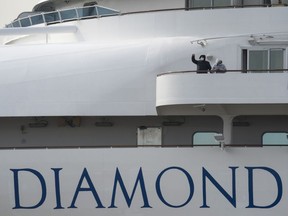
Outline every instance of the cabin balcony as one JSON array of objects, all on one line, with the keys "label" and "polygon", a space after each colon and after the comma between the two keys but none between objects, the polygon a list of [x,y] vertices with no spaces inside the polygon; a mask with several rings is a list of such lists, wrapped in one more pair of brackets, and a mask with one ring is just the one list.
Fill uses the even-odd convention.
[{"label": "cabin balcony", "polygon": [[201,74],[189,71],[164,73],[157,76],[156,97],[156,105],[158,114],[169,115],[184,115],[188,114],[205,115],[213,115],[217,114],[230,115],[241,115],[245,114],[250,115],[265,115],[269,114],[278,115],[288,115],[288,75],[287,70],[277,71],[244,71],[228,71],[225,73],[211,73]]}]

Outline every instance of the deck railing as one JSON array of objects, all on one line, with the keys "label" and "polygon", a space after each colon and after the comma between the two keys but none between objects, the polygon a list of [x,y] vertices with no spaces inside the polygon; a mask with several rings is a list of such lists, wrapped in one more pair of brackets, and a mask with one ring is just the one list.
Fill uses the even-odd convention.
[{"label": "deck railing", "polygon": [[[109,8],[97,5],[93,6],[89,6],[70,9],[51,11],[53,12],[32,12],[32,15],[17,19],[11,23],[5,26],[8,28],[19,27],[27,27],[40,24],[53,24],[70,21],[80,20],[85,19],[105,17],[110,16],[114,16],[134,14],[144,13],[161,12],[167,11],[188,10],[218,9],[233,8],[259,7],[269,7],[272,5],[263,4],[259,5],[236,5],[220,6],[198,7],[173,8],[171,9],[159,9],[153,10],[137,11],[122,13],[119,11]],[[288,4],[278,4],[273,6],[288,6]]]},{"label": "deck railing", "polygon": [[70,9],[60,10],[50,12],[42,13],[36,13],[30,16],[26,16],[26,17],[15,20],[15,21],[8,25],[6,25],[7,28],[16,27],[26,27],[44,23],[45,24],[52,24],[70,21],[91,18],[96,18],[115,15],[119,15],[121,11],[118,11],[108,8],[100,6],[89,6],[87,7],[83,7]]},{"label": "deck railing", "polygon": [[261,70],[263,69],[255,70],[250,70],[246,69],[248,70],[228,70],[224,72],[214,72],[212,71],[206,72],[194,70],[180,71],[174,71],[164,72],[157,75],[157,77],[164,75],[173,74],[190,73],[194,73],[205,74],[205,73],[209,74],[209,73],[213,74],[217,74],[234,73],[260,73],[258,74],[265,73],[287,73],[288,71],[288,69],[277,69]]},{"label": "deck railing", "polygon": [[[80,146],[82,145],[76,146],[27,146],[25,147],[21,146],[16,146],[6,147],[0,146],[0,150],[39,150],[44,149],[42,150],[55,149],[108,149],[133,148],[212,148],[218,148],[222,146],[220,144],[208,145],[210,144],[200,145],[192,145],[194,144],[186,145],[188,144],[183,145],[179,145],[174,145],[143,145],[123,145],[97,146],[99,145],[91,146]],[[258,144],[260,145],[252,144],[228,144],[230,145],[225,144],[225,147],[230,148],[256,148],[275,147],[279,148],[284,147],[288,147],[288,144],[272,144],[268,145]]]}]

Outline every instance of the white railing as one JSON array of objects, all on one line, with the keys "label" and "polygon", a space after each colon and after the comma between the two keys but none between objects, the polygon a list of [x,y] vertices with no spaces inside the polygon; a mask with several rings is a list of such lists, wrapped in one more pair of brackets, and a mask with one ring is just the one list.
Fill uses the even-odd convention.
[{"label": "white railing", "polygon": [[8,28],[15,27],[26,27],[43,23],[48,24],[52,24],[64,22],[69,21],[101,17],[119,15],[126,15],[142,13],[171,11],[180,10],[191,10],[214,9],[221,9],[236,8],[259,7],[282,6],[288,6],[288,4],[284,3],[278,4],[268,4],[264,3],[266,4],[261,4],[257,5],[249,4],[248,5],[240,4],[220,6],[215,5],[211,6],[206,6],[199,7],[195,6],[191,7],[187,5],[183,8],[161,9],[151,10],[137,11],[122,13],[119,11],[109,8],[101,6],[90,6],[71,9],[60,10],[49,12],[44,13],[36,12],[32,15],[17,19],[11,23],[5,26]]},{"label": "white railing", "polygon": [[91,6],[87,7],[76,8],[70,9],[60,10],[49,12],[43,13],[39,13],[29,16],[15,20],[15,21],[8,25],[6,25],[7,28],[20,27],[26,27],[40,24],[44,23],[45,24],[51,24],[65,22],[74,20],[78,20],[97,17],[102,17],[106,16],[119,15],[120,11],[115,10],[108,8],[100,6]]}]

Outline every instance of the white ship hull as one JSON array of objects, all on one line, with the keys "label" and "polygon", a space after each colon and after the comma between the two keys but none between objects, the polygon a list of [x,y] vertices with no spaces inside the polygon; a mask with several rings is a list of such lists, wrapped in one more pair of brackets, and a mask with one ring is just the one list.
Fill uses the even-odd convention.
[{"label": "white ship hull", "polygon": [[1,213],[7,215],[70,215],[120,215],[187,215],[187,212],[199,215],[227,215],[227,213],[237,215],[269,216],[273,214],[282,215],[287,211],[287,196],[286,192],[287,170],[283,165],[287,163],[287,147],[247,148],[228,148],[224,151],[216,147],[209,147],[205,148],[175,148],[165,149],[161,148],[109,149],[69,149],[25,150],[1,151]]}]

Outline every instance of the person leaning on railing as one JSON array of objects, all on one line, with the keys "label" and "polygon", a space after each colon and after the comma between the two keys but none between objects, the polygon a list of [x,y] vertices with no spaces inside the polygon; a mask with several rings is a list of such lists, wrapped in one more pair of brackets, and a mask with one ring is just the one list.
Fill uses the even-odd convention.
[{"label": "person leaning on railing", "polygon": [[225,73],[227,71],[226,67],[223,63],[222,60],[216,60],[216,63],[213,67],[211,71],[212,74],[214,72],[219,73]]}]

